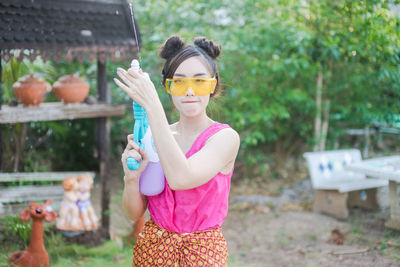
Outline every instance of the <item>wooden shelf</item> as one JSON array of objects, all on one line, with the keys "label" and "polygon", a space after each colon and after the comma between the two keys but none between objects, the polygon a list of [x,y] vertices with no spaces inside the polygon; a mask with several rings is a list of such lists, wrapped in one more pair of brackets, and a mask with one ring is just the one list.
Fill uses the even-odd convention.
[{"label": "wooden shelf", "polygon": [[25,181],[23,182],[34,181],[62,181],[65,177],[70,176],[78,176],[84,174],[91,175],[94,179],[95,175],[96,174],[92,171],[82,171],[80,172],[43,172],[23,173],[19,172],[9,173],[0,173],[0,183],[7,182],[20,182]]},{"label": "wooden shelf", "polygon": [[0,124],[24,122],[44,121],[61,120],[68,120],[86,118],[120,116],[124,115],[127,106],[120,104],[114,104],[98,103],[94,104],[78,103],[65,104],[61,102],[51,102],[49,103],[41,103],[39,107],[23,107],[22,104],[14,107],[6,106],[2,106],[0,113]]}]

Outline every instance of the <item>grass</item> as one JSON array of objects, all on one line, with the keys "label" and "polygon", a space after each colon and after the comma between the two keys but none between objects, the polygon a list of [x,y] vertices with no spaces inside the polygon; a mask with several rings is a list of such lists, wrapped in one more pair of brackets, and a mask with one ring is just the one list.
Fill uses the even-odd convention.
[{"label": "grass", "polygon": [[[121,248],[119,246],[116,242],[112,241],[108,241],[97,247],[91,248],[87,248],[83,246],[73,245],[66,245],[61,249],[57,251],[58,256],[57,259],[52,266],[61,267],[66,267],[79,265],[80,266],[126,266],[131,265],[132,261],[132,248],[128,246]],[[48,253],[53,257],[55,251],[49,250]]]},{"label": "grass", "polygon": [[[46,249],[49,255],[51,266],[110,266],[129,266],[132,262],[132,249],[133,245],[127,243],[123,244],[112,241],[106,241],[101,246],[95,247],[87,247],[80,245],[68,243],[62,236],[61,233],[56,232],[54,223],[52,224],[44,223],[44,241]],[[5,216],[0,218],[0,267],[9,266],[8,257],[12,252],[25,249],[29,243],[30,233],[30,222],[21,222],[17,216]]]},{"label": "grass", "polygon": [[[44,224],[45,231],[44,240],[45,246],[50,258],[50,266],[55,267],[66,267],[75,266],[90,267],[94,266],[99,267],[114,266],[112,267],[125,266],[131,266],[132,262],[132,254],[133,244],[125,243],[118,243],[114,241],[105,241],[102,245],[95,247],[87,247],[80,245],[68,243],[64,239],[60,233],[54,231],[54,225]],[[3,235],[0,236],[0,267],[9,267],[8,258],[12,252],[25,249],[29,243],[24,241],[23,236],[25,239],[26,231],[18,232],[14,229],[20,229],[20,226],[14,226],[15,218],[12,216],[0,218],[0,231],[3,231]],[[240,266],[238,259],[234,257],[230,257],[227,264],[231,267],[236,267]]]},{"label": "grass", "polygon": [[[127,266],[132,264],[132,245],[125,244],[122,248],[117,242],[111,241],[106,241],[101,246],[89,248],[81,245],[70,244],[63,240],[61,234],[49,234],[45,236],[45,243],[46,249],[49,255],[51,266],[59,267],[82,266]],[[6,243],[1,243],[0,248],[0,267],[9,266],[8,261],[8,255],[17,250],[23,250],[25,247]]]},{"label": "grass", "polygon": [[[53,267],[68,267],[72,266],[91,267],[95,266],[98,267],[106,267],[111,266],[115,267],[120,266],[131,266],[132,262],[132,245],[127,245],[122,248],[114,241],[108,241],[97,247],[89,248],[83,246],[68,244],[60,240],[63,238],[59,237],[52,237],[52,242],[56,241],[54,239],[60,239],[55,242],[56,244],[50,246],[46,246],[50,259],[50,265]],[[0,267],[9,267],[8,260],[8,255],[14,251],[20,249],[16,246],[14,246],[7,248],[1,245],[0,248]],[[231,257],[228,260],[228,266],[233,267],[237,267],[241,266],[237,258]]]}]

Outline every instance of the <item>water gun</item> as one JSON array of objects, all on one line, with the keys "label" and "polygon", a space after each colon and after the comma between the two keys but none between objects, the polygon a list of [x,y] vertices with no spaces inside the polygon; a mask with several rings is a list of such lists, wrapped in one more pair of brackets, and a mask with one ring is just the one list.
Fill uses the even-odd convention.
[{"label": "water gun", "polygon": [[[165,187],[165,182],[163,170],[157,153],[145,109],[135,102],[133,102],[134,119],[135,121],[133,131],[134,141],[138,144],[140,148],[146,152],[149,158],[149,162],[142,174],[141,174],[139,182],[139,189],[142,194],[149,196],[157,195],[163,191]],[[137,170],[141,164],[137,160],[131,157],[128,157],[127,162],[127,167],[131,170]],[[131,68],[135,70],[140,70],[140,66],[138,60],[132,60],[131,64]]]}]

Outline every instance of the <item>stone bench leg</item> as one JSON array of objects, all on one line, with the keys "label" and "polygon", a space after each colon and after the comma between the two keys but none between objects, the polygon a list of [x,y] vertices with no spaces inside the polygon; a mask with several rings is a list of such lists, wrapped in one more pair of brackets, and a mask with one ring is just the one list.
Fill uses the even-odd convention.
[{"label": "stone bench leg", "polygon": [[379,209],[379,206],[377,196],[377,188],[371,188],[373,189],[361,190],[349,192],[348,205],[349,208],[358,207],[370,210],[375,210]]},{"label": "stone bench leg", "polygon": [[391,181],[390,179],[389,184],[390,204],[390,218],[385,224],[386,227],[395,230],[400,231],[400,203],[399,205],[400,200],[398,194],[398,190],[397,188],[398,186],[396,181]]},{"label": "stone bench leg", "polygon": [[313,211],[327,214],[339,219],[347,219],[349,212],[347,206],[348,193],[340,193],[336,190],[316,190],[314,200],[313,207]]}]

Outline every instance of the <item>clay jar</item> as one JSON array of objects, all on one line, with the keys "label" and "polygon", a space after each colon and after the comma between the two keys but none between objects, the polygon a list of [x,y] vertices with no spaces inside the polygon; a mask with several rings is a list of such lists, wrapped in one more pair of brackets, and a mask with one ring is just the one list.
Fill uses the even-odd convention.
[{"label": "clay jar", "polygon": [[17,99],[22,102],[25,107],[31,106],[34,107],[39,106],[44,100],[45,93],[51,91],[51,87],[49,83],[40,78],[32,74],[21,77],[17,82],[16,81],[13,85],[14,92]]},{"label": "clay jar", "polygon": [[90,87],[88,83],[84,79],[74,75],[70,74],[65,76],[60,77],[53,85],[54,93],[58,100],[62,101],[66,103],[71,103],[82,102],[88,96]]}]

